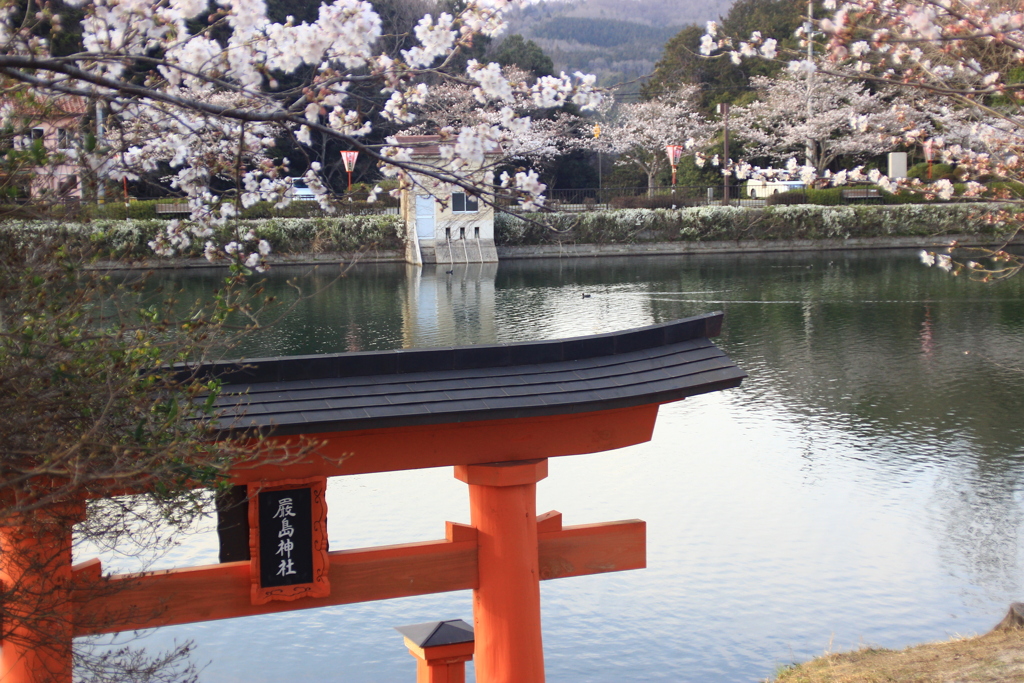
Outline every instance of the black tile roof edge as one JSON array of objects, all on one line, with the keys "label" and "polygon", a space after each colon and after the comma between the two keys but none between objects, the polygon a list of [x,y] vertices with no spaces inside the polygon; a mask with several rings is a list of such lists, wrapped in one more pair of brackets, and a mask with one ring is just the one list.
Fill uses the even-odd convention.
[{"label": "black tile roof edge", "polygon": [[674,321],[608,333],[562,339],[502,344],[410,349],[231,360],[196,365],[176,364],[177,375],[183,381],[192,377],[221,379],[225,384],[256,384],[265,382],[292,381],[330,377],[343,377],[415,373],[431,370],[465,370],[567,361],[612,355],[673,344],[692,339],[716,337],[721,331],[723,313],[719,311]]},{"label": "black tile roof edge", "polygon": [[558,415],[566,415],[673,402],[689,397],[738,387],[747,376],[746,372],[736,367],[718,369],[725,377],[682,388],[629,395],[616,398],[606,398],[572,403],[458,411],[453,413],[428,413],[370,417],[337,421],[327,421],[315,423],[275,424],[257,427],[248,427],[244,416],[237,417],[217,430],[220,438],[232,438],[242,434],[259,432],[266,435],[285,436],[351,431],[356,430],[473,422],[487,420],[517,419]]}]

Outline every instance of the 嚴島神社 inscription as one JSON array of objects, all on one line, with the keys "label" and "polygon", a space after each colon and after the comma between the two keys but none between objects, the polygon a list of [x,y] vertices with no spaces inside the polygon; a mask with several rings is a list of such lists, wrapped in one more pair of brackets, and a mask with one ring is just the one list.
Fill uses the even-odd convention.
[{"label": "\u56b4\u5cf6\u795e\u793e inscription", "polygon": [[327,480],[319,478],[249,483],[250,555],[253,605],[263,604],[272,600],[293,600],[305,597],[324,597],[330,594],[327,551],[326,508],[323,497]]},{"label": "\u56b4\u5cf6\u795e\u793e inscription", "polygon": [[310,487],[270,491],[259,493],[260,586],[264,588],[309,583],[313,582],[313,549]]}]

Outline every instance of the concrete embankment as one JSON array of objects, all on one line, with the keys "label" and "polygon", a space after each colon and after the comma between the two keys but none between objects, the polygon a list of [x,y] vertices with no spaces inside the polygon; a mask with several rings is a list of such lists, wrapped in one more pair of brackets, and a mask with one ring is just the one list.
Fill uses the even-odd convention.
[{"label": "concrete embankment", "polygon": [[[707,254],[803,252],[847,250],[919,249],[942,249],[954,240],[965,246],[997,246],[990,238],[976,235],[944,235],[928,237],[874,237],[839,239],[763,240],[688,242],[644,242],[625,244],[580,244],[572,243],[518,246],[498,246],[499,260],[526,259],[544,259]],[[273,266],[334,266],[353,263],[401,263],[404,259],[404,252],[397,250],[371,250],[358,253],[329,252],[321,253],[271,254],[270,261]],[[166,259],[149,259],[128,264],[107,262],[100,265],[106,267],[152,269],[156,270],[175,269],[224,268],[224,261],[212,263],[203,258],[170,258]]]},{"label": "concrete embankment", "polygon": [[894,249],[930,249],[943,248],[954,240],[966,246],[994,246],[991,239],[974,235],[950,235],[926,237],[915,236],[905,237],[880,237],[782,240],[748,240],[693,242],[662,242],[619,244],[576,244],[572,243],[519,246],[498,246],[499,259],[597,257],[641,255],[685,255],[745,253],[793,252],[845,250]]}]

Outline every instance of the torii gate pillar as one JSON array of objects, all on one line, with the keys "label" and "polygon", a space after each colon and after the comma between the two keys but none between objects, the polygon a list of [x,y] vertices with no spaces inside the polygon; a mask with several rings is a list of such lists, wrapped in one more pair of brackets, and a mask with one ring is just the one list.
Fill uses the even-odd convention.
[{"label": "torii gate pillar", "polygon": [[476,671],[478,683],[543,683],[545,679],[541,622],[536,504],[536,483],[547,476],[547,458],[541,460],[455,466],[455,477],[469,485],[472,526],[478,531],[478,586],[474,591],[474,630],[476,642]]},{"label": "torii gate pillar", "polygon": [[0,528],[0,569],[8,602],[6,609],[14,625],[5,625],[3,641],[0,645],[0,680],[4,683],[69,683],[72,679],[72,606],[68,598],[72,574],[72,525],[84,518],[84,506],[58,505],[15,520]]}]

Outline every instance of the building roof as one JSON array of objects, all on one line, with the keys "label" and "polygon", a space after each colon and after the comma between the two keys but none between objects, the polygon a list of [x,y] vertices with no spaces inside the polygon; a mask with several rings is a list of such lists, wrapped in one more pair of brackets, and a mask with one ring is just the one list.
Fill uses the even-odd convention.
[{"label": "building roof", "polygon": [[300,356],[219,362],[192,369],[203,376],[218,376],[224,385],[216,403],[220,434],[225,437],[255,428],[277,435],[315,434],[350,430],[571,414],[663,403],[739,385],[746,373],[708,339],[720,333],[722,317],[720,312],[620,332],[537,342]]},{"label": "building roof", "polygon": [[25,119],[43,121],[73,117],[78,117],[86,113],[88,106],[87,101],[81,97],[68,95],[55,97],[45,97],[37,99],[21,99],[7,98],[0,101],[4,104],[10,106],[14,114]]}]

